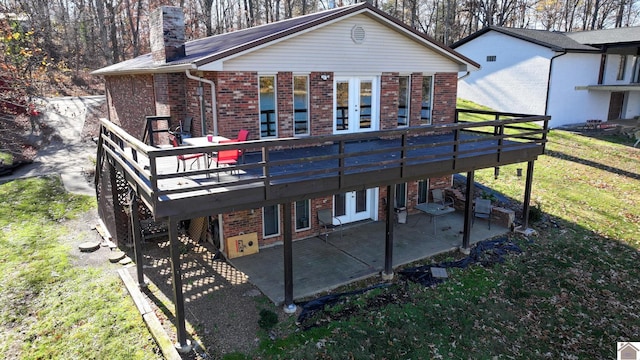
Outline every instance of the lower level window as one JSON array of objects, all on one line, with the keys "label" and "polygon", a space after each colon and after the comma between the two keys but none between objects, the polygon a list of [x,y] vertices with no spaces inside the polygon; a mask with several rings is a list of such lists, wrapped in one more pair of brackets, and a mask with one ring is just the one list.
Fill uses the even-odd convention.
[{"label": "lower level window", "polygon": [[428,192],[429,184],[428,180],[420,180],[418,183],[418,197],[417,202],[418,204],[427,203],[428,201]]},{"label": "lower level window", "polygon": [[295,218],[296,230],[302,230],[310,228],[310,200],[304,200],[295,202]]},{"label": "lower level window", "polygon": [[280,233],[279,228],[280,221],[279,216],[279,205],[268,206],[263,208],[263,236],[265,237],[278,235]]}]

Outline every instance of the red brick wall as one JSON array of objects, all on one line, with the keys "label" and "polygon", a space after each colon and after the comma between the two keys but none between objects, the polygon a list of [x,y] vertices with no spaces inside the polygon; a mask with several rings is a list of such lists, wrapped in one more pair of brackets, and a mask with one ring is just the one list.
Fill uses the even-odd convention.
[{"label": "red brick wall", "polygon": [[[333,73],[329,72],[323,72],[321,73],[311,73],[309,77],[310,87],[310,112],[311,136],[328,135],[333,134]],[[321,75],[324,74],[329,75],[328,80],[322,80]]]},{"label": "red brick wall", "polygon": [[432,116],[432,124],[453,123],[455,120],[455,115],[457,92],[457,73],[437,73],[434,77],[434,92]]},{"label": "red brick wall", "polygon": [[219,131],[220,135],[231,138],[235,138],[240,129],[245,129],[250,131],[249,139],[259,139],[260,135],[259,120],[259,99],[258,76],[256,72],[219,72],[217,78],[216,88],[217,94],[218,120]]},{"label": "red brick wall", "polygon": [[155,99],[153,81],[152,75],[124,75],[122,76],[105,76],[105,83],[109,116],[112,122],[118,124],[130,134],[142,140],[146,116],[156,115],[155,108]]},{"label": "red brick wall", "polygon": [[293,118],[293,76],[291,72],[279,72],[276,79],[277,85],[276,96],[277,94],[277,105],[278,127],[278,137],[294,137]]},{"label": "red brick wall", "polygon": [[397,128],[398,108],[399,84],[398,73],[383,73],[381,77],[380,88],[380,129],[383,130],[393,129]]}]

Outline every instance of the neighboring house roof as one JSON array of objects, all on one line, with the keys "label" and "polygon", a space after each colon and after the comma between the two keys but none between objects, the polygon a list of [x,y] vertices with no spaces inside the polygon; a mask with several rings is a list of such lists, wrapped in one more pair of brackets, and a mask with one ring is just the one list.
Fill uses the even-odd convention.
[{"label": "neighboring house roof", "polygon": [[564,34],[577,42],[584,44],[595,45],[617,45],[627,43],[640,43],[640,27],[624,27],[620,28],[599,30],[575,32],[570,32]]},{"label": "neighboring house roof", "polygon": [[547,31],[547,30],[524,29],[493,26],[489,26],[455,43],[450,46],[454,49],[490,31],[494,31],[545,47],[555,51],[564,52],[599,52],[600,50],[591,46],[583,44],[569,37],[564,33]]},{"label": "neighboring house roof", "polygon": [[185,42],[185,57],[163,64],[154,64],[150,53],[97,70],[91,73],[97,75],[178,72],[190,69],[194,69],[208,63],[221,60],[284,38],[305,32],[313,28],[328,24],[338,19],[363,13],[419,42],[456,63],[479,68],[478,64],[448,47],[407,26],[396,19],[367,3],[363,2],[355,5],[337,8],[241,30]]}]

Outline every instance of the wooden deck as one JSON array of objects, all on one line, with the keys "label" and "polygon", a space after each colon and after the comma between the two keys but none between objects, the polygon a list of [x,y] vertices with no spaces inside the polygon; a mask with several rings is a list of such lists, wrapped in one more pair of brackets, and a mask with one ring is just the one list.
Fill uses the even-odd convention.
[{"label": "wooden deck", "polygon": [[[545,151],[548,117],[492,113],[497,120],[478,122],[467,122],[345,135],[279,139],[199,147],[155,148],[142,143],[108,120],[102,120],[99,163],[107,160],[120,172],[157,218],[172,217],[183,219],[331,195],[337,193],[422,179],[534,160]],[[181,172],[176,171],[176,155],[217,151],[225,148],[241,148],[246,152],[245,162],[235,167],[233,173],[229,173],[229,168],[203,168]],[[534,122],[543,126],[530,126]]]}]

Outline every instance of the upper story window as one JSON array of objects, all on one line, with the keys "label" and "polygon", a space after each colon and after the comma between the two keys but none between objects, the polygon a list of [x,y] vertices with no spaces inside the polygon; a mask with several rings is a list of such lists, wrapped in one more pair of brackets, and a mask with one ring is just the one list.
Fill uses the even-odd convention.
[{"label": "upper story window", "polygon": [[494,55],[489,55],[486,57],[486,61],[489,62],[495,62],[496,60],[496,56]]},{"label": "upper story window", "polygon": [[410,85],[410,76],[400,76],[399,79],[398,105],[398,115],[397,126],[400,127],[409,126],[409,121]]},{"label": "upper story window", "polygon": [[274,75],[259,76],[259,90],[260,124],[261,138],[277,137],[276,96],[276,79]]},{"label": "upper story window", "polygon": [[420,125],[431,125],[432,105],[432,92],[433,76],[423,76],[422,88],[421,115],[421,121]]},{"label": "upper story window", "polygon": [[617,80],[623,80],[625,76],[625,71],[626,67],[627,57],[626,55],[620,55],[620,59],[617,76]]},{"label": "upper story window", "polygon": [[309,135],[309,95],[308,76],[304,75],[297,75],[293,77],[294,114],[294,135]]}]

